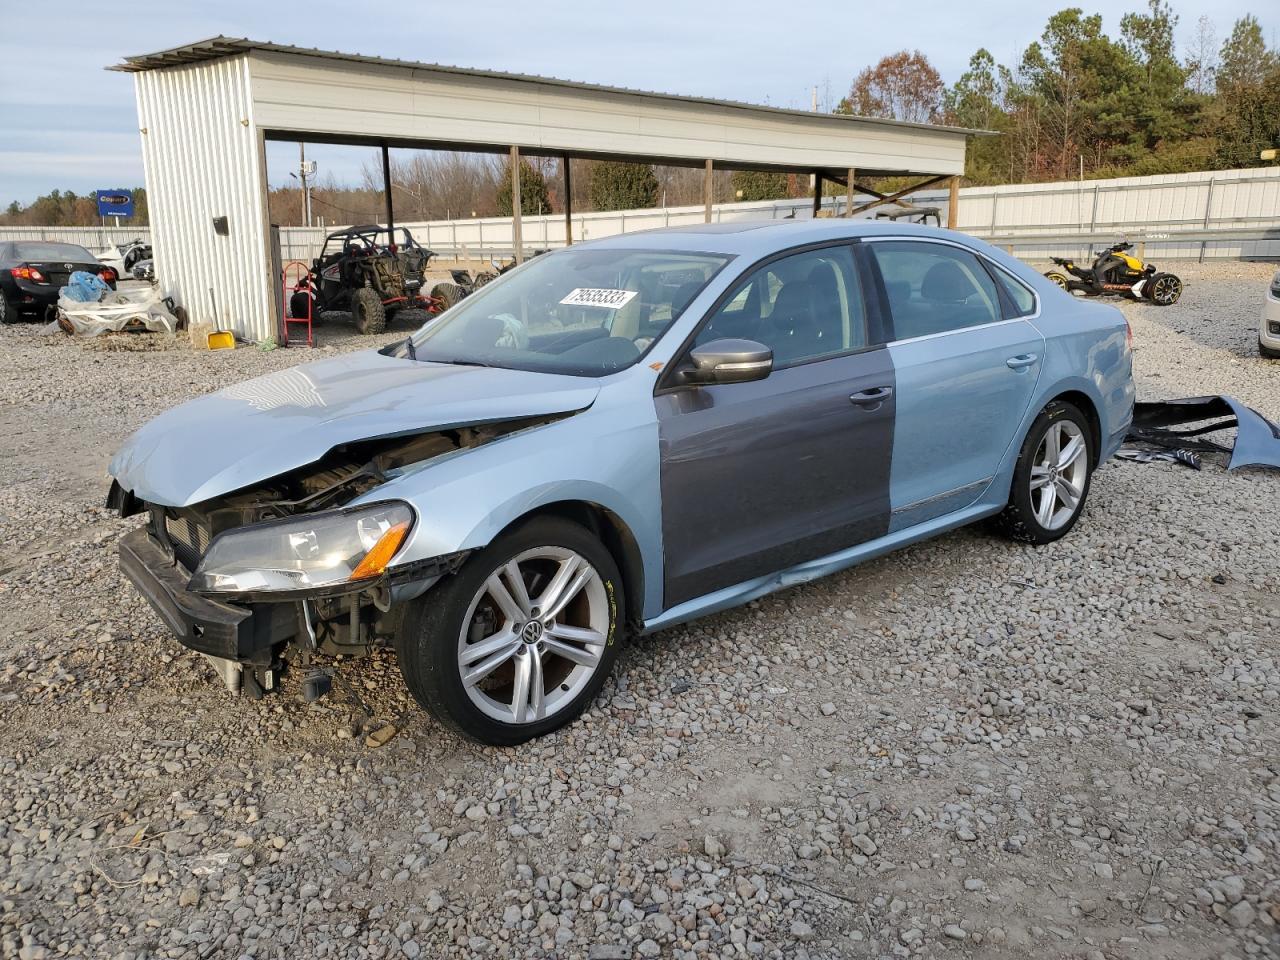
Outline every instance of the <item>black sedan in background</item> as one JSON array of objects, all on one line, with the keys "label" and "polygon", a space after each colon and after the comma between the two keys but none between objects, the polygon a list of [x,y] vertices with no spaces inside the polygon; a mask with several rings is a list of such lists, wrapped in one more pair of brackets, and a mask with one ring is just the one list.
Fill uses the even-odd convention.
[{"label": "black sedan in background", "polygon": [[117,278],[114,270],[104,265],[84,247],[68,243],[37,241],[12,241],[0,244],[0,323],[13,323],[23,319],[44,319],[57,303],[59,292],[74,271],[83,271],[97,275],[114,290]]}]

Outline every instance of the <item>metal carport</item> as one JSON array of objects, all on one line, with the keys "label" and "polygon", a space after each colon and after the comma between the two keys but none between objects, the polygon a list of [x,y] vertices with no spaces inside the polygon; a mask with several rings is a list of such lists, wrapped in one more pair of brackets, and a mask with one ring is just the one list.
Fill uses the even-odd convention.
[{"label": "metal carport", "polygon": [[[207,321],[257,341],[277,336],[280,313],[267,210],[266,140],[368,145],[386,148],[448,149],[635,161],[704,167],[709,219],[713,168],[799,172],[844,184],[852,198],[857,176],[920,176],[916,189],[951,179],[953,208],[971,130],[774,108],[696,97],[636,91],[553,79],[321,51],[243,39],[220,37],[129,59],[110,69],[133,72],[158,278],[197,321]],[[893,199],[856,185],[876,199],[856,210]],[[519,199],[514,229],[519,254]]]}]

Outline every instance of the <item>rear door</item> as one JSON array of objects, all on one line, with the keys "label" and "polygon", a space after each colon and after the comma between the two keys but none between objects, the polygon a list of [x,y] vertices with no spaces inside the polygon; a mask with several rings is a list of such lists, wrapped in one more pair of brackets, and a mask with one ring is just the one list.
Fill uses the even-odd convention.
[{"label": "rear door", "polygon": [[882,536],[889,522],[889,459],[894,427],[893,369],[887,350],[868,337],[867,304],[848,244],[798,252],[759,267],[745,278],[708,317],[694,342],[741,336],[766,344],[774,351],[775,368],[767,378],[755,382],[660,389],[656,399],[660,433],[666,607]]},{"label": "rear door", "polygon": [[897,414],[891,469],[891,530],[901,529],[958,510],[974,502],[990,484],[1032,401],[1046,344],[1036,327],[1014,306],[976,254],[958,245],[935,240],[867,240],[866,247],[879,274],[892,325],[890,349],[897,385]]}]

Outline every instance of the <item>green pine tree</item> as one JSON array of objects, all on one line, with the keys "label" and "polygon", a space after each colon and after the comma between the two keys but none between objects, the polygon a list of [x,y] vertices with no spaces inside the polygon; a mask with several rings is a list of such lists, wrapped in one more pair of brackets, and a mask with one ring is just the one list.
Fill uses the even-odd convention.
[{"label": "green pine tree", "polygon": [[[526,160],[522,158],[520,162],[520,179],[521,211],[522,215],[539,215],[551,212],[547,183],[542,173]],[[499,215],[508,217],[513,215],[511,162],[508,157],[503,171],[497,195],[497,204]]]},{"label": "green pine tree", "polygon": [[656,206],[659,189],[659,184],[651,165],[602,161],[593,165],[590,184],[590,200],[594,210],[603,211],[650,208]]}]

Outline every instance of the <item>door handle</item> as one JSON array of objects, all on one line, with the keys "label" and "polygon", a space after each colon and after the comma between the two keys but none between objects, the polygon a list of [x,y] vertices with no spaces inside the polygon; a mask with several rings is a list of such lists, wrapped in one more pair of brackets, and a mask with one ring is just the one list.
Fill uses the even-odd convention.
[{"label": "door handle", "polygon": [[874,409],[893,395],[893,386],[878,386],[854,393],[848,398],[855,405],[870,409]]},{"label": "door handle", "polygon": [[1006,363],[1009,368],[1016,370],[1021,370],[1031,366],[1037,362],[1038,358],[1036,354],[1025,354],[1008,358]]}]

